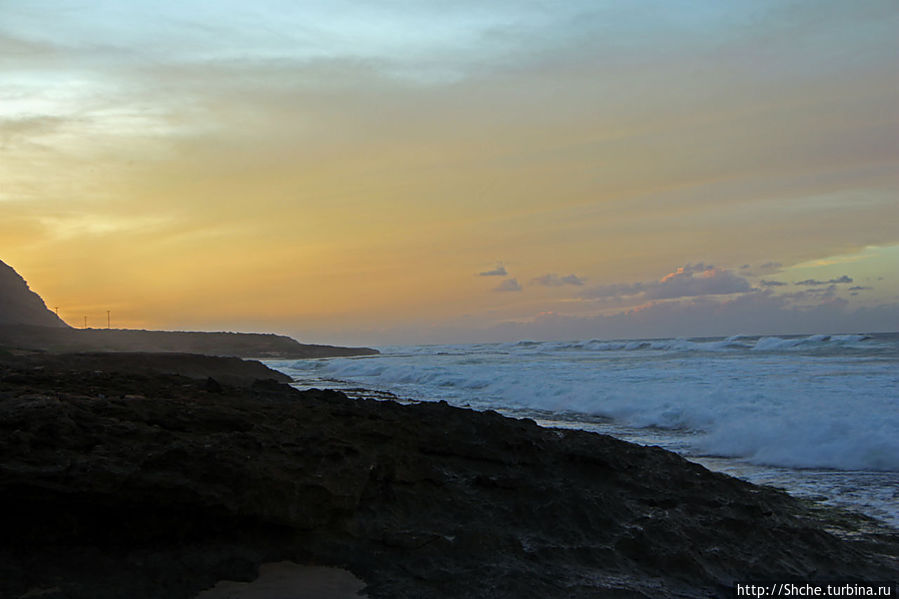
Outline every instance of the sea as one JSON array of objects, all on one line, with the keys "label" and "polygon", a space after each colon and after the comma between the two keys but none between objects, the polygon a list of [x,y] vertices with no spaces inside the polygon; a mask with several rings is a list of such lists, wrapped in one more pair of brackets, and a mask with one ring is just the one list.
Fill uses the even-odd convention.
[{"label": "sea", "polygon": [[574,428],[602,433],[639,444],[662,446],[706,467],[755,483],[779,487],[794,495],[861,512],[899,529],[899,333],[842,335],[762,336],[625,340],[527,341],[500,343],[379,347],[381,355],[308,360],[266,361],[268,365],[291,376],[297,389],[332,388],[353,396],[405,402],[441,401],[478,410],[492,410],[516,418],[530,418],[547,427]]}]

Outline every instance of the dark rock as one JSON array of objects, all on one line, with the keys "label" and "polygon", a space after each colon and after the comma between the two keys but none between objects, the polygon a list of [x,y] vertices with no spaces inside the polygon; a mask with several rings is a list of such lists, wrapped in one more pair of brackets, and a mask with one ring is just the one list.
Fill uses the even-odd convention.
[{"label": "dark rock", "polygon": [[9,348],[43,352],[68,353],[103,352],[184,353],[264,359],[303,359],[378,354],[377,350],[366,348],[302,344],[289,337],[281,335],[252,333],[161,331],[113,329],[79,329],[19,324],[5,324],[0,320],[0,345]]},{"label": "dark rock", "polygon": [[[836,520],[779,491],[716,474],[668,452],[581,431],[542,429],[533,423],[436,404],[410,405],[347,398],[336,391],[301,391],[268,380],[240,388],[219,381],[220,392],[210,393],[180,376],[150,373],[134,374],[25,367],[0,364],[0,598],[34,593],[71,598],[155,597],[188,598],[222,578],[251,579],[261,562],[283,560],[345,567],[367,582],[371,598],[487,597],[729,597],[735,579],[822,579],[895,580],[899,575],[897,534],[854,516]],[[125,390],[143,398],[120,399]]]},{"label": "dark rock", "polygon": [[[43,384],[55,377],[61,377],[66,381],[70,381],[72,372],[82,372],[82,388],[91,389],[91,394],[101,393],[114,380],[121,381],[124,390],[119,395],[140,395],[134,382],[129,383],[135,375],[170,374],[206,381],[203,389],[210,392],[222,392],[221,384],[249,386],[259,379],[266,379],[277,383],[290,382],[290,377],[257,361],[231,357],[221,357],[193,354],[165,353],[120,353],[99,352],[93,353],[59,354],[25,354],[0,356],[0,363],[15,369],[10,371],[7,377],[19,377],[19,382],[33,382]],[[88,385],[92,380],[97,383],[96,389]]]},{"label": "dark rock", "polygon": [[33,325],[45,327],[67,327],[53,312],[47,308],[41,297],[29,288],[25,280],[13,269],[0,260],[0,325]]}]

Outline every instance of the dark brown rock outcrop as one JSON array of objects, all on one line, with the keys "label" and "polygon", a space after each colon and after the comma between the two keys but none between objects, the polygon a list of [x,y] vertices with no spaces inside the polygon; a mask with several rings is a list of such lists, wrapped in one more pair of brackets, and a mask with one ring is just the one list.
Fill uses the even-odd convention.
[{"label": "dark brown rock outcrop", "polygon": [[100,390],[108,379],[105,375],[113,375],[125,379],[134,375],[171,374],[204,381],[212,378],[215,382],[209,387],[222,391],[222,384],[243,387],[252,385],[255,381],[271,379],[276,381],[289,383],[292,379],[283,373],[269,368],[260,362],[233,357],[222,357],[197,354],[169,353],[109,353],[105,352],[68,354],[8,353],[0,356],[0,363],[19,372],[18,380],[27,380],[39,385],[44,384],[49,380],[63,380],[79,373],[90,373],[91,377],[98,380]]},{"label": "dark brown rock outcrop", "polygon": [[345,567],[369,583],[368,596],[379,598],[709,597],[730,595],[735,579],[897,579],[899,547],[895,531],[867,529],[865,520],[845,517],[839,522],[781,492],[713,473],[664,450],[637,446],[589,432],[543,429],[532,422],[434,404],[413,405],[350,399],[334,391],[301,392],[269,380],[241,388],[171,375],[79,371],[7,363],[0,371],[0,597],[44,596],[58,598],[188,598],[222,578],[251,580],[260,562],[283,560]]}]

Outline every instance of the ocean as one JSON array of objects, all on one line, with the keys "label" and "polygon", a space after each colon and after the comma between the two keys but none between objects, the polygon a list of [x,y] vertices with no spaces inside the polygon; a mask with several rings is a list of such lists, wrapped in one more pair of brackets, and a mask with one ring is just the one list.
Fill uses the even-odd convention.
[{"label": "ocean", "polygon": [[899,528],[899,333],[863,335],[747,336],[717,338],[550,342],[522,341],[515,343],[379,347],[380,356],[265,362],[292,377],[297,388],[334,388],[353,396],[409,402],[444,400],[453,405],[497,412],[517,418],[532,418],[543,426],[586,429],[641,444],[661,446],[707,467],[756,483],[780,487],[795,495],[862,512]]}]

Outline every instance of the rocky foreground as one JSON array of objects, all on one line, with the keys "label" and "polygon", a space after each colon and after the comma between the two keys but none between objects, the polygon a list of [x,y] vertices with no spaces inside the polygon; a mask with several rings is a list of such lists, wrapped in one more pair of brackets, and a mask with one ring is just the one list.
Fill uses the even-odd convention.
[{"label": "rocky foreground", "polygon": [[251,580],[262,562],[283,560],[345,567],[368,583],[367,594],[372,598],[685,597],[731,596],[734,580],[899,580],[899,536],[868,521],[804,504],[782,493],[714,473],[661,449],[641,447],[588,432],[544,429],[530,421],[454,408],[442,403],[412,405],[351,399],[333,391],[299,391],[233,364],[229,382],[219,381],[197,361],[190,372],[171,374],[164,368],[136,368],[132,358],[103,356],[47,359],[6,355],[0,363],[0,598],[189,598],[221,579]]}]

